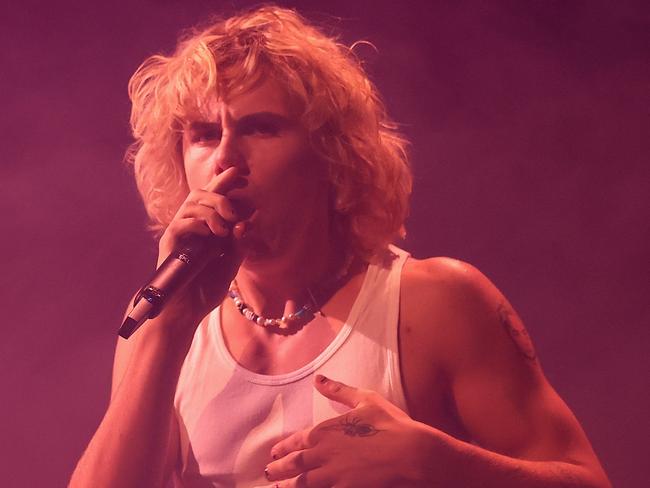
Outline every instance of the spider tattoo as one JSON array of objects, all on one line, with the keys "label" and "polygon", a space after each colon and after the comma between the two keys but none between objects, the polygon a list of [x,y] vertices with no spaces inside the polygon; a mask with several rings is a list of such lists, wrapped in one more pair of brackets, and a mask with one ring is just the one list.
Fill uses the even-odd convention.
[{"label": "spider tattoo", "polygon": [[340,420],[338,425],[329,426],[324,429],[331,430],[342,431],[344,435],[352,437],[368,437],[374,435],[381,431],[370,424],[366,423],[362,423],[360,418],[356,418],[351,416],[347,416]]}]

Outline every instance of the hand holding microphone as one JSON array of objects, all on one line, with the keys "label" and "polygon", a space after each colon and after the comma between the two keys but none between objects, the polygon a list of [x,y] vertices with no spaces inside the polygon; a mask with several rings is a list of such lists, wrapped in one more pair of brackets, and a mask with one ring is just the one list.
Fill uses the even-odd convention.
[{"label": "hand holding microphone", "polygon": [[247,185],[245,180],[234,167],[230,167],[212,178],[204,189],[191,191],[160,239],[158,267],[152,278],[141,290],[119,331],[120,336],[128,338],[148,319],[155,317],[170,301],[179,302],[178,295],[183,294],[182,305],[191,308],[190,312],[202,318],[221,300],[237,270],[242,258],[233,241],[242,239],[246,223],[241,222],[226,194],[233,189]]}]

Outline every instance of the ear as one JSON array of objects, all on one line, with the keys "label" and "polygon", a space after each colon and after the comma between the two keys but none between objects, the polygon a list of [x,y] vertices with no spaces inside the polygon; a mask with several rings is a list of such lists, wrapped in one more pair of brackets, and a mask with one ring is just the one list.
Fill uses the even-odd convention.
[{"label": "ear", "polygon": [[331,380],[320,374],[315,376],[315,387],[323,396],[352,408],[356,408],[365,397],[365,393],[361,390],[336,381]]}]

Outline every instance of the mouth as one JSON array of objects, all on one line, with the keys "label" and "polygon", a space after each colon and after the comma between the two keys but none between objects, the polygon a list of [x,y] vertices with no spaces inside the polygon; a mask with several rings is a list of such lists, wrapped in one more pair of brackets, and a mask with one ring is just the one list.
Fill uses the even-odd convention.
[{"label": "mouth", "polygon": [[232,205],[235,212],[240,220],[250,220],[252,216],[256,213],[256,207],[251,200],[240,194],[235,191],[228,193],[227,197]]}]

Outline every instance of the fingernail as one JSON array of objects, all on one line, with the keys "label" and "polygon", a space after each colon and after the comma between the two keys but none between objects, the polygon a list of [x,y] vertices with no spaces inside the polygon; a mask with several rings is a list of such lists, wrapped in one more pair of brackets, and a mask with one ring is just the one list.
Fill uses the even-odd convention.
[{"label": "fingernail", "polygon": [[278,460],[279,458],[280,457],[276,454],[272,454],[272,459],[274,460]]},{"label": "fingernail", "polygon": [[236,223],[233,227],[233,234],[236,239],[241,239],[245,238],[248,231],[248,226],[245,221],[241,221]]},{"label": "fingernail", "polygon": [[266,479],[270,481],[270,476],[269,472],[268,467],[265,467],[264,472],[264,476],[265,474]]},{"label": "fingernail", "polygon": [[328,378],[327,378],[323,375],[318,374],[316,377],[317,381],[322,384],[326,383],[328,380]]}]

